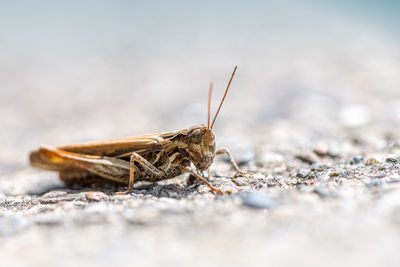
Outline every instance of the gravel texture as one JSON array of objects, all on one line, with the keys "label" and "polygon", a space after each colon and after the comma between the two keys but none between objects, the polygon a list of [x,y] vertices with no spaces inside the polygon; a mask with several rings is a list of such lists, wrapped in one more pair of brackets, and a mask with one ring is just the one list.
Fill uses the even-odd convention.
[{"label": "gravel texture", "polygon": [[[256,44],[243,41],[235,42],[231,34],[221,35],[216,43],[206,44],[214,38],[196,39],[197,46],[187,37],[188,46],[181,50],[167,43],[147,47],[149,54],[132,48],[137,38],[148,35],[140,32],[124,43],[126,36],[101,44],[95,31],[89,38],[99,46],[81,48],[86,57],[80,55],[74,42],[64,55],[38,42],[27,55],[16,49],[0,54],[0,122],[0,261],[11,266],[71,266],[79,262],[83,266],[379,266],[399,266],[400,230],[400,62],[399,41],[375,28],[364,27],[343,18],[340,23],[329,18],[317,24],[311,18],[305,25],[320,34],[327,28],[332,30],[327,39],[307,36],[307,42],[290,42],[298,39],[297,34],[287,36],[274,33],[272,37],[281,37],[279,44],[262,39]],[[125,189],[116,185],[66,188],[58,179],[55,173],[32,169],[27,162],[28,153],[42,144],[59,145],[186,128],[206,121],[206,102],[208,81],[215,80],[214,112],[234,63],[239,65],[238,74],[215,126],[218,147],[230,147],[242,170],[254,172],[254,177],[236,177],[230,165],[223,156],[217,158],[211,168],[211,184],[230,193],[225,196],[216,196],[202,183],[192,181],[185,176],[153,184],[137,184],[131,195],[113,195],[116,191]],[[177,37],[159,34],[159,41]],[[203,32],[208,38],[219,31]],[[239,27],[238,33],[252,35]],[[18,46],[26,50],[26,41]]]}]

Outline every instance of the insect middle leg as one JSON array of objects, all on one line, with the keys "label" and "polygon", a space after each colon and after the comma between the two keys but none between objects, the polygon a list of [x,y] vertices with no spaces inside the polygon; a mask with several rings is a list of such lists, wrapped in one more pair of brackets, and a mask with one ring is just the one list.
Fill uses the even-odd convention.
[{"label": "insect middle leg", "polygon": [[132,192],[135,178],[134,179],[135,162],[136,162],[142,166],[148,173],[155,176],[159,176],[163,173],[159,170],[149,162],[138,154],[134,152],[133,152],[130,157],[130,173],[129,177],[128,190],[123,192],[118,192],[115,194],[119,195],[128,194]]},{"label": "insect middle leg", "polygon": [[227,155],[230,162],[234,168],[236,172],[238,175],[242,175],[253,176],[253,173],[249,172],[245,172],[240,170],[233,157],[230,151],[226,148],[223,148],[216,150],[216,155],[226,154]]}]

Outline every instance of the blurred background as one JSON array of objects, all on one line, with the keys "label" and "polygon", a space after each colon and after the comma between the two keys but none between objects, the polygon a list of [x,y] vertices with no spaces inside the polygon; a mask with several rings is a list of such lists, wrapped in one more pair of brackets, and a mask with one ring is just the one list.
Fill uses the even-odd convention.
[{"label": "blurred background", "polygon": [[[0,236],[9,235],[8,231],[31,223],[35,225],[23,234],[13,236],[0,244],[9,261],[19,259],[23,264],[33,258],[39,267],[49,257],[65,263],[81,258],[95,266],[127,262],[143,255],[141,264],[162,263],[168,258],[170,265],[176,266],[175,253],[193,265],[208,261],[233,266],[263,257],[269,262],[286,262],[287,266],[299,265],[298,260],[314,260],[325,266],[335,260],[367,266],[397,266],[395,256],[399,248],[398,234],[400,198],[397,190],[376,191],[376,187],[363,185],[375,177],[374,169],[364,165],[352,165],[357,154],[357,163],[375,153],[399,153],[400,130],[400,2],[384,0],[344,1],[301,0],[241,1],[108,1],[98,0],[76,1],[0,1],[0,201]],[[218,146],[228,146],[240,162],[259,175],[255,183],[239,179],[251,190],[259,190],[256,183],[271,197],[287,204],[271,210],[252,210],[241,205],[237,195],[222,200],[198,190],[189,198],[159,198],[150,194],[140,198],[88,204],[83,192],[64,192],[66,201],[49,204],[42,200],[49,181],[58,182],[56,173],[34,171],[28,164],[28,153],[42,144],[59,145],[183,129],[206,122],[208,85],[213,80],[215,85],[212,107],[214,115],[235,64],[239,68],[214,129]],[[316,151],[319,141],[326,145],[319,149],[326,164],[325,176],[311,186],[290,186],[284,182],[307,176],[310,166],[298,159],[297,150]],[[376,179],[380,182],[391,173],[398,176],[395,163]],[[226,175],[231,169],[220,162],[212,167]],[[353,174],[363,176],[359,179],[346,179]],[[312,191],[320,184],[325,186],[322,191]],[[226,179],[217,186],[233,184]],[[393,175],[393,187],[400,178]]]},{"label": "blurred background", "polygon": [[[400,119],[399,76],[400,65],[398,1],[203,1],[199,2],[175,1],[94,1],[24,1],[2,2],[0,6],[0,172],[16,171],[27,167],[26,153],[43,143],[55,145],[181,129],[206,122],[206,101],[209,82],[215,81],[213,104],[214,113],[235,64],[239,66],[232,88],[215,126],[217,136],[232,138],[237,133],[243,143],[252,143],[257,134],[259,142],[265,139],[262,129],[284,122],[301,127],[312,127],[314,134],[326,135],[335,126],[356,127],[385,120],[397,125]],[[226,138],[220,138],[220,143],[226,146]]]}]

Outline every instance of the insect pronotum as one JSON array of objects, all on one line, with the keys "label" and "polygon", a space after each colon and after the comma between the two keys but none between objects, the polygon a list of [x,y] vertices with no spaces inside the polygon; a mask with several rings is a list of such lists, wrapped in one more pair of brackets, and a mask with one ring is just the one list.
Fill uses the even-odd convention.
[{"label": "insect pronotum", "polygon": [[223,194],[223,191],[214,187],[203,177],[203,172],[208,170],[216,155],[226,154],[238,175],[253,175],[249,173],[240,171],[228,149],[224,148],[216,150],[215,136],[212,129],[229,89],[237,68],[235,67],[215,116],[210,125],[210,108],[213,84],[210,84],[208,99],[208,116],[207,125],[199,125],[178,131],[137,136],[97,142],[69,145],[53,148],[44,145],[30,154],[30,161],[33,166],[48,170],[58,171],[62,181],[68,185],[75,184],[88,184],[94,181],[98,182],[102,179],[128,185],[128,191],[122,193],[131,193],[135,181],[147,181],[154,182],[172,178],[187,172],[204,182],[213,192]]}]

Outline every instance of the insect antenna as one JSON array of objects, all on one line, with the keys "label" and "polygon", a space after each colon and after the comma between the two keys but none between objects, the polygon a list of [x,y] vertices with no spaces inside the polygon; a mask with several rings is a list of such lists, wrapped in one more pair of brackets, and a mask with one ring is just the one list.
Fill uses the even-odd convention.
[{"label": "insect antenna", "polygon": [[208,98],[208,125],[207,123],[208,129],[210,129],[210,113],[211,103],[211,99],[213,88],[213,82],[210,83]]},{"label": "insect antenna", "polygon": [[212,129],[218,114],[221,108],[226,96],[229,89],[231,83],[236,71],[237,67],[236,65],[231,76],[225,92],[218,109],[215,115],[212,123],[210,128]]}]

